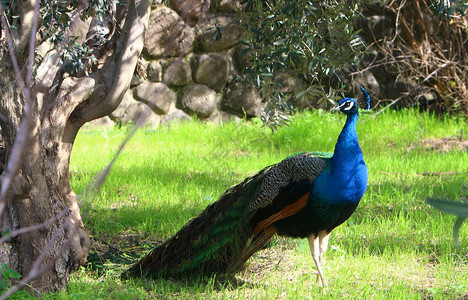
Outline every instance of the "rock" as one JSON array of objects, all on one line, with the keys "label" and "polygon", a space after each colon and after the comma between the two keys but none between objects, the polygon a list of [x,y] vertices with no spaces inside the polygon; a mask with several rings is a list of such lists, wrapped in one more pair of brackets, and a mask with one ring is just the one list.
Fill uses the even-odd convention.
[{"label": "rock", "polygon": [[[236,23],[236,17],[232,15],[222,14],[216,14],[207,18],[206,22],[200,26],[202,33],[197,38],[199,52],[215,52],[227,49],[235,46],[245,33],[244,29]],[[221,36],[216,30],[216,26],[222,28]]]},{"label": "rock", "polygon": [[141,76],[134,74],[133,73],[132,78],[130,83],[130,87],[133,88],[141,84],[144,80]]},{"label": "rock", "polygon": [[281,71],[274,75],[273,81],[280,84],[281,86],[281,92],[286,93],[297,93],[305,89],[304,83],[298,78],[291,73],[286,71]]},{"label": "rock", "polygon": [[363,109],[367,107],[367,101],[364,96],[361,90],[361,86],[364,87],[369,94],[371,98],[370,107],[373,108],[378,103],[380,99],[385,99],[385,95],[383,94],[383,90],[380,84],[371,72],[367,70],[360,72],[360,76],[350,76],[343,81],[347,86],[345,94],[350,95],[354,95],[353,97],[357,100],[358,106]]},{"label": "rock", "polygon": [[241,122],[241,118],[240,118],[237,116],[224,111],[220,111],[216,110],[210,117],[205,120],[216,123],[223,123],[234,122],[238,123]]},{"label": "rock", "polygon": [[440,31],[440,22],[438,17],[437,19],[436,14],[423,12],[422,15],[422,20],[423,18],[425,28],[429,36],[436,36]]},{"label": "rock", "polygon": [[148,80],[152,82],[158,82],[162,81],[162,67],[160,61],[152,61],[148,64],[147,68],[147,72],[146,70]]},{"label": "rock", "polygon": [[141,120],[145,125],[153,127],[157,127],[160,122],[160,117],[154,114],[152,110],[145,104],[134,100],[132,96],[129,90],[125,95],[117,109],[108,116],[113,121],[117,123],[124,124],[136,123]]},{"label": "rock", "polygon": [[385,92],[386,98],[395,100],[396,99],[402,96],[404,97],[408,95],[408,92],[412,90],[415,84],[411,80],[399,79],[401,80],[391,82],[386,85]]},{"label": "rock", "polygon": [[232,81],[232,79],[237,77],[238,75],[239,77],[239,73],[235,68],[232,59],[235,48],[230,48],[230,49],[218,52],[216,54],[224,57],[228,63],[229,68],[228,69],[229,74],[227,80],[228,82]]},{"label": "rock", "polygon": [[161,123],[163,125],[168,125],[173,122],[191,121],[193,119],[183,111],[177,109],[166,115],[162,118]]},{"label": "rock", "polygon": [[248,46],[240,44],[235,49],[233,53],[232,58],[234,66],[238,73],[242,73],[246,68],[252,65],[250,61],[253,57],[253,51],[250,51],[246,50]]},{"label": "rock", "polygon": [[391,17],[383,15],[374,15],[360,20],[360,25],[362,29],[362,34],[365,38],[368,43],[375,40],[380,40],[386,37],[392,37],[395,32],[395,24]]},{"label": "rock", "polygon": [[216,92],[208,87],[203,85],[197,84],[192,84],[185,87],[179,91],[179,95],[177,105],[176,107],[182,110],[190,115],[196,115],[200,118],[206,118],[210,116],[213,112],[216,107],[217,97]]},{"label": "rock", "polygon": [[163,78],[163,82],[170,86],[184,86],[192,82],[191,70],[190,65],[186,62],[180,59],[176,59],[168,62],[163,68],[164,70]]},{"label": "rock", "polygon": [[176,102],[176,94],[171,90],[164,83],[156,82],[146,82],[138,86],[135,90],[135,98],[142,102],[146,104],[156,113],[162,115],[167,114]]},{"label": "rock", "polygon": [[359,86],[363,86],[371,96],[371,107],[375,104],[377,99],[385,98],[385,95],[382,94],[383,90],[380,85],[374,74],[368,71],[363,71],[359,77],[348,83],[352,86],[352,93],[356,94],[359,99],[357,102],[362,103],[361,107],[365,107],[364,103],[365,101],[363,97],[362,93]]},{"label": "rock", "polygon": [[385,55],[373,49],[369,49],[364,55],[362,61],[364,69],[365,68],[371,66],[373,67],[370,70],[375,78],[380,82],[383,82],[387,80],[389,75],[386,69],[385,64],[381,64],[381,62],[385,61]]},{"label": "rock", "polygon": [[436,92],[432,91],[427,91],[419,96],[418,98],[418,102],[417,102],[419,107],[427,109],[428,108],[432,105],[436,104],[440,98]]},{"label": "rock", "polygon": [[120,122],[120,120],[124,114],[127,108],[132,104],[136,102],[137,101],[133,98],[132,94],[133,93],[129,90],[128,89],[117,108],[109,115],[112,121],[116,122]]},{"label": "rock", "polygon": [[307,88],[302,80],[297,77],[291,72],[285,71],[281,71],[276,74],[273,79],[275,83],[279,83],[281,87],[280,90],[283,94],[284,93],[288,100],[296,109],[303,110],[311,106],[307,93],[297,99],[296,96]]},{"label": "rock", "polygon": [[231,13],[235,13],[236,11],[236,9],[240,9],[241,7],[240,0],[220,0],[216,1],[212,1],[212,7],[216,10],[220,12]]},{"label": "rock", "polygon": [[121,122],[125,124],[137,124],[142,121],[142,126],[153,127],[158,127],[161,121],[161,119],[158,115],[154,114],[150,107],[143,103],[136,102],[129,105],[121,118]]},{"label": "rock", "polygon": [[153,58],[159,58],[163,56],[171,57],[178,56],[182,53],[187,53],[194,41],[194,30],[184,22],[175,11],[167,7],[160,7],[151,12],[149,24],[146,34],[144,47],[146,53]]},{"label": "rock", "polygon": [[192,60],[193,78],[196,83],[203,84],[213,89],[218,92],[222,90],[226,85],[228,79],[229,73],[229,61],[224,57],[220,55],[212,54],[204,54],[196,56]]},{"label": "rock", "polygon": [[192,26],[196,25],[199,19],[204,17],[209,8],[210,4],[210,0],[170,0],[170,5],[180,16],[184,21]]},{"label": "rock", "polygon": [[101,118],[93,120],[87,123],[88,124],[92,126],[101,126],[99,127],[106,126],[114,126],[114,122],[111,120],[109,116],[106,116]]},{"label": "rock", "polygon": [[258,92],[251,85],[245,84],[241,81],[234,81],[229,84],[226,93],[221,104],[221,109],[228,112],[235,114],[241,117],[247,116],[248,117],[253,117],[261,115],[264,109],[265,105],[262,100]]},{"label": "rock", "polygon": [[370,94],[374,95],[374,97],[379,97],[380,99],[382,92],[382,90],[379,83],[373,73],[366,71],[362,73],[363,84],[362,84]]}]

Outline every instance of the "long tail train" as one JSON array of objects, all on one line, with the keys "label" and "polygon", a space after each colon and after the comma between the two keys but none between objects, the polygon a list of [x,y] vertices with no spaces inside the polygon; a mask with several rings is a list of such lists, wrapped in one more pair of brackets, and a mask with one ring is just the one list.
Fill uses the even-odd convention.
[{"label": "long tail train", "polygon": [[246,252],[253,253],[263,246],[270,239],[273,234],[260,238],[256,237],[252,242],[250,238],[253,226],[249,223],[247,211],[252,196],[256,194],[267,168],[265,169],[246,179],[241,183],[230,188],[215,202],[209,206],[197,217],[191,220],[171,238],[152,250],[144,257],[123,273],[123,278],[147,276],[156,277],[160,276],[181,277],[193,275],[229,274],[239,271],[250,256]]}]

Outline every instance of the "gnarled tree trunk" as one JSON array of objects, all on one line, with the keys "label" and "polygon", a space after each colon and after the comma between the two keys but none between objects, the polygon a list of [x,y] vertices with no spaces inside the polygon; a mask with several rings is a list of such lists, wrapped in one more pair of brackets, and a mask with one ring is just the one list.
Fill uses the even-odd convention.
[{"label": "gnarled tree trunk", "polygon": [[[6,46],[2,49],[0,85],[0,123],[6,153],[4,161],[6,165],[2,174],[1,189],[5,195],[3,209],[0,203],[0,220],[3,231],[18,232],[32,225],[32,229],[20,234],[14,234],[0,245],[0,261],[19,272],[37,292],[50,292],[65,288],[68,283],[70,274],[86,261],[89,249],[89,236],[83,225],[79,210],[77,197],[70,187],[69,176],[69,162],[73,144],[79,128],[86,122],[107,115],[117,107],[129,85],[142,48],[150,11],[150,0],[129,0],[118,6],[116,13],[117,24],[123,24],[106,45],[107,49],[100,58],[103,63],[88,76],[78,77],[69,76],[60,69],[57,61],[49,60],[45,68],[48,72],[37,72],[36,81],[28,85],[28,79],[24,90],[17,83],[19,74],[15,74],[11,62],[11,52],[6,51]],[[15,50],[20,66],[25,66],[28,48],[28,43],[23,42],[30,33],[31,14],[36,0],[30,0],[24,7],[29,9],[29,17],[23,17],[20,35],[15,44]],[[11,186],[8,181],[10,176],[13,180]],[[18,147],[24,141],[26,147]],[[22,156],[14,152],[20,149]],[[27,77],[27,73],[21,75]]]}]

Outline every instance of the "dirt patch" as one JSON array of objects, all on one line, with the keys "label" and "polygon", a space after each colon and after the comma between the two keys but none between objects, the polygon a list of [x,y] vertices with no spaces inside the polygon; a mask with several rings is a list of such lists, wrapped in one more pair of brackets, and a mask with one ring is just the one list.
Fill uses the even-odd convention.
[{"label": "dirt patch", "polygon": [[[441,152],[441,153],[450,151],[454,150],[463,151],[468,151],[468,140],[464,140],[462,136],[451,136],[453,137],[448,137],[437,139],[426,139],[422,140],[421,145],[425,150],[436,151]],[[413,150],[419,146],[419,142],[418,145],[411,145],[407,150]]]}]

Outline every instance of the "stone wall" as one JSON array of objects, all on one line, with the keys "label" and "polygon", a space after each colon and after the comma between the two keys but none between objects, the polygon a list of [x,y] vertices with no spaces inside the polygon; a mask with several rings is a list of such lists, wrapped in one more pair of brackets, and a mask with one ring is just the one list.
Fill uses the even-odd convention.
[{"label": "stone wall", "polygon": [[[242,81],[235,80],[248,63],[248,59],[241,55],[242,46],[238,42],[244,34],[243,29],[235,23],[236,18],[235,9],[240,7],[240,0],[169,0],[169,7],[156,0],[153,7],[141,62],[135,73],[131,86],[121,104],[109,117],[102,120],[126,123],[137,120],[142,113],[148,113],[147,125],[154,126],[174,120],[198,118],[196,119],[216,121],[259,116],[262,112],[265,104],[256,90]],[[359,85],[365,86],[372,96],[374,105],[381,101],[390,101],[404,97],[430,102],[438,97],[430,88],[402,75],[400,65],[385,63],[381,49],[394,49],[395,36],[401,28],[396,27],[396,14],[377,4],[366,11],[357,26],[365,43],[373,46],[369,48],[360,64],[361,72],[344,72],[342,79],[349,84],[347,93],[351,95],[361,95]],[[274,76],[283,86],[283,93],[302,91],[305,87],[301,80],[291,77],[287,71]],[[293,103],[300,109],[316,106],[313,99],[305,99],[305,102]],[[425,18],[429,24],[437,24],[437,20],[428,14]],[[225,29],[219,37],[215,29],[216,25]]]},{"label": "stone wall", "polygon": [[[225,0],[209,1],[191,0],[193,1],[171,0],[168,7],[160,3],[155,3],[152,8],[150,23],[146,36],[144,51],[130,88],[119,107],[107,118],[97,121],[99,123],[112,121],[121,123],[136,122],[141,114],[150,112],[145,125],[154,126],[174,120],[197,118],[203,120],[217,121],[235,118],[260,116],[265,105],[255,89],[234,80],[246,63],[246,59],[239,55],[238,42],[244,34],[243,29],[235,23],[235,10],[240,4],[240,0],[232,1]],[[217,36],[216,25],[226,28],[221,36]]]}]

